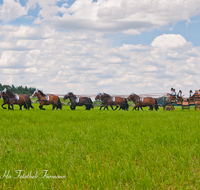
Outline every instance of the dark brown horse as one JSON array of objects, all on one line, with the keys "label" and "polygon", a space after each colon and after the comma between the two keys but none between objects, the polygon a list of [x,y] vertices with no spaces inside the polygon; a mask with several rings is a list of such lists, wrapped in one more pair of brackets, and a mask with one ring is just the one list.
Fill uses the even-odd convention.
[{"label": "dark brown horse", "polygon": [[[7,108],[3,107],[3,105],[8,104],[8,109],[12,109],[13,111],[13,108],[14,110],[13,105],[16,104],[20,106],[20,110],[22,110],[22,106],[27,109],[28,107],[27,108],[27,103],[30,102],[27,98],[23,97],[25,96],[21,94],[15,94],[10,91],[6,89],[4,89],[1,93],[2,98],[3,96],[3,101],[4,101],[2,105],[2,108],[5,109]],[[10,107],[11,105],[11,108]]]},{"label": "dark brown horse", "polygon": [[70,106],[71,110],[75,110],[76,106],[81,106],[85,105],[86,106],[86,110],[90,110],[90,109],[95,107],[93,107],[93,103],[91,99],[92,98],[84,97],[78,97],[71,92],[69,92],[64,96],[63,100],[69,99],[71,104]]},{"label": "dark brown horse", "polygon": [[36,90],[31,97],[36,97],[37,95],[40,104],[39,108],[42,110],[44,110],[46,109],[42,107],[45,105],[49,105],[52,104],[52,110],[54,110],[56,106],[57,109],[62,109],[62,105],[60,101],[60,98],[56,95],[51,94],[49,95],[45,95],[42,91],[38,90]]},{"label": "dark brown horse", "polygon": [[114,110],[113,106],[116,106],[115,111],[119,106],[120,108],[119,107],[119,111],[120,109],[127,110],[128,110],[129,106],[127,100],[124,98],[118,96],[114,97],[112,97],[108,94],[104,93],[101,93],[100,96],[101,102],[102,100],[103,106],[104,104],[107,108],[107,110],[109,105],[112,109],[113,110]]},{"label": "dark brown horse", "polygon": [[133,93],[129,95],[128,100],[129,101],[133,101],[135,105],[133,109],[133,110],[137,108],[138,108],[138,111],[140,107],[143,111],[142,107],[150,106],[149,107],[151,108],[148,110],[153,110],[153,106],[155,109],[156,110],[158,110],[158,106],[157,101],[155,98],[150,97],[146,97],[142,98],[137,95]]}]

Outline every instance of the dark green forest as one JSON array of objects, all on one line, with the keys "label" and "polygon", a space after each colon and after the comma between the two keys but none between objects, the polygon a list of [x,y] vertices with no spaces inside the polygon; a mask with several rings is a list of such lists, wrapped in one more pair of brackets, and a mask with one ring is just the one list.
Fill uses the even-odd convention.
[{"label": "dark green forest", "polygon": [[3,91],[5,88],[10,91],[17,94],[33,94],[33,92],[37,89],[33,87],[29,87],[29,89],[26,85],[25,87],[21,86],[16,86],[16,88],[13,84],[12,86],[6,85],[2,85],[0,82],[0,91]]}]

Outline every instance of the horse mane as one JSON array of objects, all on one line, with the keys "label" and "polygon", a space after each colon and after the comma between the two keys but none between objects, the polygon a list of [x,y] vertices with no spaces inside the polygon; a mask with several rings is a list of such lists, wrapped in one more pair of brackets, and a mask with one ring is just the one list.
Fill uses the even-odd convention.
[{"label": "horse mane", "polygon": [[6,92],[10,99],[11,98],[15,98],[14,92],[13,94],[12,92],[7,90]]},{"label": "horse mane", "polygon": [[68,92],[68,95],[74,95],[73,92]]},{"label": "horse mane", "polygon": [[43,97],[46,96],[41,90],[38,90],[39,93],[40,91],[40,93]]},{"label": "horse mane", "polygon": [[110,98],[111,96],[109,94],[105,93],[104,92],[104,96]]}]

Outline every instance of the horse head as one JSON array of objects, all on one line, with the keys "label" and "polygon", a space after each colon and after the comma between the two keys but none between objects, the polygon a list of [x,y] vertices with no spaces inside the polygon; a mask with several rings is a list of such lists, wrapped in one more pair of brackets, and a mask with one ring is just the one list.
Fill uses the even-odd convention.
[{"label": "horse head", "polygon": [[4,98],[2,99],[7,98],[9,99],[9,95],[7,93],[7,89],[6,88],[2,91],[0,91],[0,98]]},{"label": "horse head", "polygon": [[72,93],[74,92],[69,92],[64,96],[63,100],[65,100],[71,97],[75,97],[76,96]]},{"label": "horse head", "polygon": [[[15,94],[14,93],[8,90],[6,90],[6,92],[3,93],[10,98],[15,98]],[[5,89],[4,89],[5,90]]]},{"label": "horse head", "polygon": [[95,100],[100,100],[101,94],[102,93],[98,93],[95,98]]},{"label": "horse head", "polygon": [[7,93],[7,89],[5,87],[3,91],[1,91],[1,96],[5,96]]},{"label": "horse head", "polygon": [[134,101],[139,98],[139,96],[133,93],[131,93],[127,99],[129,101]]},{"label": "horse head", "polygon": [[101,93],[101,96],[100,96],[102,100],[108,99],[112,97],[108,94],[106,93]]},{"label": "horse head", "polygon": [[35,90],[31,96],[32,97],[30,98],[35,97],[38,95],[38,90],[39,89]]}]

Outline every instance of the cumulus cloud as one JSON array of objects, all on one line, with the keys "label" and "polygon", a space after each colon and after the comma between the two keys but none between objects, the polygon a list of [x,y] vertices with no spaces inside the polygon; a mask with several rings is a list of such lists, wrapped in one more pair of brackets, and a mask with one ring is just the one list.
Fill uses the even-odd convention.
[{"label": "cumulus cloud", "polygon": [[13,0],[5,0],[1,6],[0,4],[0,20],[3,20],[5,22],[9,22],[7,21],[13,20],[17,18],[27,14],[27,9],[20,4],[20,2]]},{"label": "cumulus cloud", "polygon": [[184,46],[187,42],[181,35],[177,34],[176,35],[174,34],[163,34],[163,35],[156,37],[154,41],[150,44],[154,47],[177,47]]},{"label": "cumulus cloud", "polygon": [[[187,0],[183,1],[179,0],[176,1],[172,0],[164,1],[166,0],[150,0],[142,1],[138,0],[134,1],[130,0],[99,0],[96,2],[92,2],[92,0],[88,0],[84,1],[80,0],[76,0],[71,6],[66,6],[58,7],[54,4],[52,2],[47,6],[41,9],[39,13],[39,17],[35,19],[35,23],[39,24],[46,23],[46,24],[50,23],[57,28],[78,30],[80,29],[91,30],[109,32],[118,32],[120,31],[125,33],[134,34],[138,34],[146,30],[151,30],[155,28],[159,28],[167,25],[170,23],[175,23],[181,20],[185,20],[189,22],[191,17],[200,14],[200,5],[197,0]],[[59,16],[59,12],[63,14]]]},{"label": "cumulus cloud", "polygon": [[140,44],[136,45],[124,44],[119,47],[112,47],[111,42],[104,36],[106,32],[122,32],[126,34],[139,34],[143,31],[147,31],[165,26],[172,23],[182,20],[190,21],[190,17],[200,14],[200,5],[197,0],[148,0],[142,1],[138,0],[134,1],[130,0],[98,0],[96,3],[91,0],[77,0],[71,5],[66,4],[69,1],[49,0],[50,1],[29,0],[23,7],[19,1],[9,0],[5,0],[0,7],[0,20],[7,23],[11,20],[28,15],[29,10],[34,9],[39,6],[38,13],[34,15],[34,22],[37,26],[14,26],[7,24],[0,25],[0,79],[2,84],[9,84],[33,86],[44,90],[44,92],[63,94],[70,91],[81,94],[97,93],[103,91],[117,94],[142,93],[167,92],[173,85],[176,89],[189,90],[191,87],[199,89],[197,82],[199,77],[200,48],[195,46],[179,34],[164,34],[156,37],[149,46]]},{"label": "cumulus cloud", "polygon": [[[162,35],[154,39],[151,45],[131,45],[125,44],[119,47],[110,47],[108,39],[103,38],[103,34],[94,32],[87,33],[83,32],[60,32],[46,27],[42,28],[22,27],[9,27],[9,35],[5,35],[5,38],[0,40],[0,44],[7,42],[6,49],[0,48],[0,69],[1,83],[6,84],[10,81],[16,85],[21,85],[34,86],[42,89],[47,92],[64,94],[69,91],[73,91],[80,94],[89,94],[104,91],[117,94],[130,94],[132,91],[141,93],[154,92],[165,92],[172,86],[183,90],[192,87],[199,88],[196,83],[199,79],[199,65],[197,64],[200,60],[200,47],[194,47],[180,35]],[[4,34],[8,31],[7,27],[1,27],[1,33]],[[28,48],[19,50],[19,46]],[[32,36],[37,36],[38,38],[32,39]],[[20,35],[20,31],[24,31]],[[32,31],[30,36],[29,31]]]},{"label": "cumulus cloud", "polygon": [[72,5],[68,5],[66,1],[61,1],[61,7],[57,4],[61,0],[50,0],[46,1],[32,0],[28,1],[25,6],[22,6],[19,1],[9,0],[5,0],[1,6],[0,4],[0,20],[7,22],[26,15],[28,16],[29,10],[35,9],[38,5],[40,9],[38,14],[34,18],[34,24],[47,24],[58,29],[79,30],[88,30],[110,32],[122,32],[132,34],[139,34],[143,31],[150,30],[166,26],[170,23],[176,24],[175,23],[181,20],[185,20],[190,23],[190,18],[200,14],[200,5],[198,0],[167,0],[147,0],[143,1],[139,0],[131,1],[133,0],[98,0],[96,3],[91,0],[76,0]]}]

